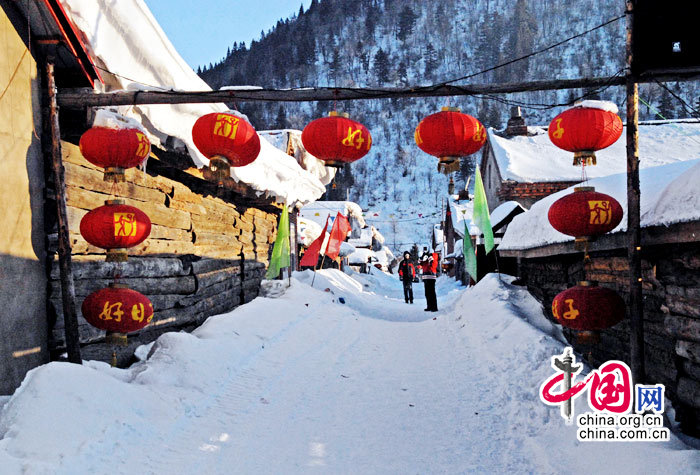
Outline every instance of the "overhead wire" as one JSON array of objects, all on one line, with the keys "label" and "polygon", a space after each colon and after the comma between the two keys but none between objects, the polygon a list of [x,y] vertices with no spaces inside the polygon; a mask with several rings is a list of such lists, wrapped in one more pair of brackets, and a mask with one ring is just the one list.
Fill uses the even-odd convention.
[{"label": "overhead wire", "polygon": [[[603,23],[533,52],[467,75],[457,78],[430,85],[408,87],[401,90],[390,90],[375,88],[366,88],[332,87],[336,91],[350,91],[364,96],[368,99],[378,99],[390,97],[399,97],[404,96],[408,97],[418,91],[427,91],[434,90],[444,87],[452,87],[463,92],[469,93],[468,87],[452,84],[454,83],[481,75],[533,57],[553,49],[613,23],[625,17],[624,13]],[[139,84],[157,89],[165,93],[177,93],[173,87],[169,88],[155,85],[134,79],[112,71],[107,68],[95,65],[96,68],[120,78]],[[522,107],[543,110],[572,104],[571,102],[554,104],[534,104],[510,100],[513,105],[518,105]],[[474,97],[480,97],[505,103],[509,100],[489,94],[473,94]],[[612,83],[598,88],[581,95],[577,100],[603,91],[612,86]],[[290,89],[309,89],[308,86]],[[611,80],[620,76],[619,71]],[[310,88],[316,91],[320,88]],[[275,89],[262,89],[274,91]]]}]

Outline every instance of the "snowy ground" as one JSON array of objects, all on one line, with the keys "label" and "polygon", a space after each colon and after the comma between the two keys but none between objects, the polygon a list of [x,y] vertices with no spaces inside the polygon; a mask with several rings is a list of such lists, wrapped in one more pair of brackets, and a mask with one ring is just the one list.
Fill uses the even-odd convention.
[{"label": "snowy ground", "polygon": [[443,276],[438,282],[440,313],[423,312],[425,301],[417,283],[415,305],[405,305],[397,278],[383,274],[349,276],[333,270],[319,272],[311,289],[311,272],[297,274],[290,289],[277,298],[260,298],[226,315],[211,318],[193,334],[172,333],[161,336],[146,360],[122,371],[94,362],[81,366],[55,362],[32,371],[0,414],[0,473],[185,473],[504,473],[699,473],[700,452],[689,449],[674,437],[667,443],[579,443],[573,426],[565,426],[558,410],[541,404],[537,388],[551,374],[550,357],[563,349],[558,331],[545,320],[539,305],[526,291],[490,276],[468,291]]}]

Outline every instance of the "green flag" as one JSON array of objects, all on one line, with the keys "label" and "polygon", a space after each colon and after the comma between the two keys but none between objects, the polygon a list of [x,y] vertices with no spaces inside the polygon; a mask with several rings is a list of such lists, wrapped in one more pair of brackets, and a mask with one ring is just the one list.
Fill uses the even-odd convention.
[{"label": "green flag", "polygon": [[289,230],[289,220],[287,207],[285,205],[279,220],[278,229],[269,266],[265,277],[269,280],[277,278],[281,269],[290,266],[290,253]]},{"label": "green flag", "polygon": [[465,220],[465,230],[463,242],[463,253],[465,264],[465,268],[467,272],[472,278],[477,283],[477,258],[474,250],[472,245],[471,238],[468,227]]},{"label": "green flag", "polygon": [[477,166],[475,176],[475,184],[473,204],[473,217],[472,221],[478,226],[484,235],[485,253],[488,254],[494,247],[494,238],[489,215],[488,205],[484,188],[479,168]]}]

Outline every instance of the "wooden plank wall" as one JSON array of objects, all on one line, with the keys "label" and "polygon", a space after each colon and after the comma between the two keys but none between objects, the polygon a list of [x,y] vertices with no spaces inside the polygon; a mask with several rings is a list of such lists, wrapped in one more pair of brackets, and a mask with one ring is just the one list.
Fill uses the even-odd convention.
[{"label": "wooden plank wall", "polygon": [[[661,383],[666,386],[666,396],[674,402],[677,420],[681,423],[684,432],[697,437],[700,433],[700,257],[700,242],[643,247],[643,277],[646,383],[654,384]],[[581,280],[596,280],[601,286],[611,288],[627,299],[629,294],[628,265],[624,249],[596,253],[592,251],[590,261],[584,264],[580,254],[555,255],[532,259],[521,259],[520,276],[527,284],[529,291],[543,303],[547,315],[552,321],[551,304],[555,295]],[[608,360],[617,359],[629,362],[629,318],[601,333],[601,343],[591,346],[577,345],[573,331],[564,331],[575,348],[586,356],[593,365],[599,365]]]},{"label": "wooden plank wall", "polygon": [[[78,306],[89,293],[109,284],[115,275],[124,283],[149,297],[154,305],[154,318],[151,324],[130,341],[140,344],[152,340],[165,331],[181,328],[192,328],[210,316],[228,311],[257,296],[276,234],[277,213],[254,206],[246,207],[193,188],[197,180],[188,180],[189,185],[161,176],[154,176],[137,169],[127,170],[127,182],[116,185],[103,181],[103,172],[85,160],[76,145],[63,143],[64,162],[66,171],[67,198],[76,294]],[[79,233],[80,221],[85,214],[115,196],[144,211],[152,221],[152,230],[148,240],[130,250],[128,263],[106,263],[104,251],[87,243]],[[49,280],[49,313],[55,316],[50,336],[53,352],[60,352],[64,345],[63,324],[55,234],[49,234],[49,253],[52,258]],[[80,335],[83,345],[103,341],[104,333],[87,324],[79,311]],[[98,358],[108,350],[94,349]]]}]

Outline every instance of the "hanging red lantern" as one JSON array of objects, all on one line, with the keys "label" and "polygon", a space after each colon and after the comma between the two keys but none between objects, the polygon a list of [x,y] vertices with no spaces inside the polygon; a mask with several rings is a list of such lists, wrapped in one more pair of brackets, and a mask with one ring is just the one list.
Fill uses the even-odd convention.
[{"label": "hanging red lantern", "polygon": [[192,129],[192,135],[194,143],[201,153],[210,160],[209,169],[216,180],[220,182],[226,178],[230,177],[230,167],[240,167],[250,164],[258,157],[261,148],[259,136],[251,124],[245,120],[231,113],[211,113],[198,118]]},{"label": "hanging red lantern", "polygon": [[107,250],[106,262],[126,261],[128,257],[125,248],[133,247],[141,243],[149,236],[151,229],[151,222],[148,216],[138,208],[124,204],[124,200],[109,200],[103,205],[87,213],[82,219],[80,225],[80,232],[87,242],[93,245]]},{"label": "hanging red lantern", "polygon": [[606,288],[598,287],[595,281],[580,281],[577,286],[568,289],[560,293],[552,301],[552,312],[558,323],[566,327],[582,332],[578,335],[580,343],[597,341],[597,332],[615,325],[625,318],[625,301],[614,291]]},{"label": "hanging red lantern", "polygon": [[421,121],[415,130],[414,137],[416,143],[420,149],[429,154],[439,158],[438,170],[446,174],[458,170],[461,157],[470,155],[480,150],[486,141],[487,135],[485,128],[477,119],[469,115],[461,113],[459,108],[443,107],[442,111],[428,116]]},{"label": "hanging red lantern", "polygon": [[548,133],[553,144],[560,148],[574,153],[574,165],[596,165],[595,151],[603,149],[615,143],[622,134],[623,124],[616,112],[616,108],[609,110],[592,107],[575,106],[557,115],[550,123]]},{"label": "hanging red lantern", "polygon": [[86,160],[95,165],[105,169],[104,181],[121,182],[125,181],[125,169],[138,166],[149,156],[151,148],[149,139],[143,132],[135,128],[125,128],[119,129],[104,127],[92,127],[81,136],[79,144],[81,153]]},{"label": "hanging red lantern", "polygon": [[619,202],[614,198],[606,194],[596,192],[594,187],[575,187],[574,193],[564,196],[551,205],[548,212],[548,219],[552,226],[561,233],[576,237],[576,242],[583,242],[591,240],[616,228],[623,218],[623,211]]},{"label": "hanging red lantern", "polygon": [[150,300],[142,294],[123,285],[112,283],[109,287],[98,290],[87,296],[83,302],[81,308],[83,316],[88,323],[97,328],[122,335],[139,330],[149,324],[153,317],[153,306]]},{"label": "hanging red lantern", "polygon": [[360,123],[350,119],[348,114],[331,111],[328,117],[316,119],[308,124],[302,132],[302,142],[307,151],[319,159],[324,161],[326,166],[340,168],[365,156],[370,150],[372,143],[372,138],[368,129]]}]

